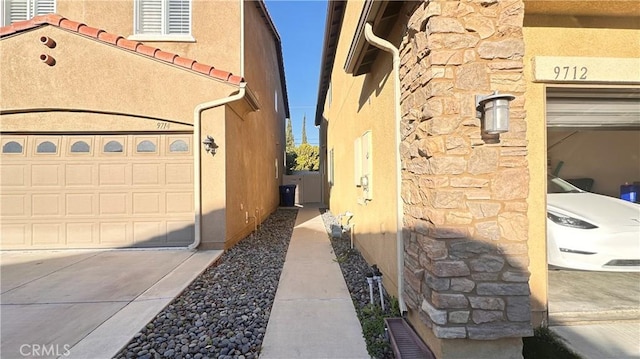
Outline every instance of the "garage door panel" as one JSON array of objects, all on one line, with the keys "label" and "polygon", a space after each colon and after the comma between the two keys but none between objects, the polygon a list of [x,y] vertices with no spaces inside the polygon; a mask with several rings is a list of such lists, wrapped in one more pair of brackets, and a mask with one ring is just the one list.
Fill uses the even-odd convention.
[{"label": "garage door panel", "polygon": [[31,215],[35,217],[55,217],[63,215],[62,210],[60,194],[54,194],[50,193],[44,194],[39,193],[35,193],[31,195],[32,200]]},{"label": "garage door panel", "polygon": [[127,207],[127,201],[128,193],[101,193],[99,199],[99,215],[124,215],[128,214]]},{"label": "garage door panel", "polygon": [[65,165],[65,183],[67,187],[80,186],[84,187],[95,185],[94,178],[93,170],[96,165],[88,163],[86,164],[70,164]]},{"label": "garage door panel", "polygon": [[75,194],[66,194],[66,216],[92,216],[95,212],[94,201],[95,203],[95,195],[92,193],[79,193]]},{"label": "garage door panel", "polygon": [[47,246],[47,247],[55,245],[63,244],[64,242],[62,239],[62,225],[55,223],[33,223],[32,228],[32,241],[33,245],[38,246]]},{"label": "garage door panel", "polygon": [[26,166],[22,164],[8,165],[10,164],[2,164],[0,167],[0,184],[3,188],[12,187],[23,187],[27,185],[26,177],[25,176]]},{"label": "garage door panel", "polygon": [[106,244],[116,246],[127,246],[132,243],[128,236],[127,226],[128,222],[115,222],[111,223],[100,223],[99,230],[99,236],[101,244]]},{"label": "garage door panel", "polygon": [[193,164],[177,163],[167,163],[166,166],[166,183],[170,185],[188,185],[193,183]]},{"label": "garage door panel", "polygon": [[0,247],[7,249],[36,249],[183,246],[192,243],[194,238],[193,161],[191,145],[191,134],[105,135],[82,134],[53,136],[32,134],[21,136],[2,136],[2,145],[7,144],[7,151],[0,153],[0,168]]},{"label": "garage door panel", "polygon": [[99,164],[99,185],[128,185],[127,176],[127,170],[128,164],[124,163],[119,163],[115,164]]},{"label": "garage door panel", "polygon": [[161,195],[158,193],[133,193],[133,215],[144,214],[160,214],[163,212],[161,204]]},{"label": "garage door panel", "polygon": [[23,217],[28,215],[27,210],[27,194],[2,194],[0,197],[0,216],[5,217]]},{"label": "garage door panel", "polygon": [[170,214],[182,214],[193,213],[194,209],[193,200],[193,196],[191,192],[185,192],[167,192],[166,197],[166,212]]},{"label": "garage door panel", "polygon": [[133,164],[132,175],[133,173],[132,183],[135,185],[161,185],[161,163],[147,163],[145,164]]},{"label": "garage door panel", "polygon": [[47,164],[37,163],[32,166],[31,171],[31,184],[33,187],[52,186],[61,186],[62,183],[61,178],[61,170],[62,164]]},{"label": "garage door panel", "polygon": [[96,225],[93,223],[67,223],[66,228],[66,239],[67,245],[71,245],[75,246],[80,245],[87,245],[92,244],[97,242],[95,232],[94,234]]},{"label": "garage door panel", "polygon": [[182,221],[167,221],[167,245],[188,245],[194,241],[194,229],[193,222],[188,220]]},{"label": "garage door panel", "polygon": [[154,222],[138,222],[134,223],[133,228],[134,241],[136,245],[145,246],[155,246],[164,245],[166,242],[166,230],[165,223],[161,221],[156,221]]},{"label": "garage door panel", "polygon": [[17,224],[7,223],[3,223],[0,229],[0,233],[2,237],[2,244],[1,248],[4,249],[22,248],[30,245],[29,232],[29,225],[21,223]]},{"label": "garage door panel", "polygon": [[640,90],[636,88],[621,88],[599,89],[577,88],[557,88],[549,87],[547,91],[546,112],[547,126],[551,128],[640,128]]}]

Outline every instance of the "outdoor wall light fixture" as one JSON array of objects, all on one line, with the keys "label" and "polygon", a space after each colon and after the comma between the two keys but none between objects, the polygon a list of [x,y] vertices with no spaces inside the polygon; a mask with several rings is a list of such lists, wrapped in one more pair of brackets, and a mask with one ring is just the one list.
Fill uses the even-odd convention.
[{"label": "outdoor wall light fixture", "polygon": [[488,134],[497,134],[507,132],[509,127],[509,102],[515,99],[515,96],[510,94],[499,94],[496,90],[493,94],[485,96],[481,95],[476,95],[476,106],[477,116],[484,122],[484,132]]},{"label": "outdoor wall light fixture", "polygon": [[215,143],[214,139],[212,136],[208,135],[204,141],[202,142],[205,147],[206,152],[211,154],[213,156],[215,155],[219,146]]}]

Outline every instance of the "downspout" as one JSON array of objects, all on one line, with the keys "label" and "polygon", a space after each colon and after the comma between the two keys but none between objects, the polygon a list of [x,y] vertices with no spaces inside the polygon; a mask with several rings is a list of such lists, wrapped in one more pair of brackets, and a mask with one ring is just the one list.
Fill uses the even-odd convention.
[{"label": "downspout", "polygon": [[403,203],[401,195],[401,161],[400,148],[401,140],[400,125],[401,121],[400,92],[400,80],[399,76],[400,62],[399,50],[389,42],[381,38],[376,36],[373,32],[371,23],[365,23],[365,38],[369,43],[383,51],[388,52],[392,55],[393,59],[394,92],[395,98],[395,132],[396,180],[397,184],[396,189],[396,216],[397,226],[396,231],[397,253],[398,299],[401,315],[408,311],[404,299],[404,248],[403,225]]},{"label": "downspout", "polygon": [[195,218],[195,238],[193,243],[188,246],[188,250],[195,250],[201,242],[201,218],[202,214],[201,201],[201,141],[202,112],[209,109],[217,107],[242,99],[245,95],[246,82],[240,83],[238,92],[230,96],[197,105],[194,110],[194,142],[193,146],[194,150],[194,196]]},{"label": "downspout", "polygon": [[[188,246],[188,250],[196,250],[201,242],[201,220],[202,216],[201,199],[201,142],[201,132],[202,112],[206,110],[224,105],[241,99],[245,96],[246,90],[246,82],[239,83],[239,89],[237,93],[227,97],[199,104],[195,107],[193,120],[194,126],[194,138],[193,142],[194,154],[194,207],[195,211],[194,232],[194,242]],[[240,8],[240,77],[244,78],[244,0],[239,0]]]},{"label": "downspout", "polygon": [[239,0],[240,6],[240,76],[244,78],[245,72],[244,66],[245,66],[244,62],[245,56],[245,19],[244,4],[245,6],[244,0]]}]

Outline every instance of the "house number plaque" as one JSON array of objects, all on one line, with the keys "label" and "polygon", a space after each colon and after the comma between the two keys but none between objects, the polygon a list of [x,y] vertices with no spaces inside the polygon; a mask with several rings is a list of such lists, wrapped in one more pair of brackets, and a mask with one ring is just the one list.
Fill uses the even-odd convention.
[{"label": "house number plaque", "polygon": [[640,59],[636,58],[565,57],[556,57],[538,56],[533,58],[533,63],[534,81],[539,82],[574,83],[586,82],[593,83],[599,83],[603,82],[612,83],[640,83]]}]

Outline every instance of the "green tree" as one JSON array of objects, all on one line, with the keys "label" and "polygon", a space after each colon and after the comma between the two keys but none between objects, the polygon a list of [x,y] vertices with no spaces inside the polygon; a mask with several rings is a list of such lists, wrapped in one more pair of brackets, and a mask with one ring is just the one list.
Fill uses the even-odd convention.
[{"label": "green tree", "polygon": [[295,149],[297,154],[295,170],[300,170],[319,171],[319,146],[313,146],[307,143],[303,143]]},{"label": "green tree", "polygon": [[308,143],[307,139],[306,130],[306,113],[303,118],[302,131],[302,140],[301,144],[306,144]]},{"label": "green tree", "polygon": [[286,141],[285,156],[286,170],[286,174],[291,174],[295,167],[297,162],[296,161],[297,156],[293,132],[291,119],[287,119],[286,132]]},{"label": "green tree", "polygon": [[297,165],[297,154],[294,150],[290,152],[286,152],[286,174],[292,174],[293,171]]},{"label": "green tree", "polygon": [[295,144],[293,132],[291,119],[287,119],[286,132],[286,153],[295,151]]}]

